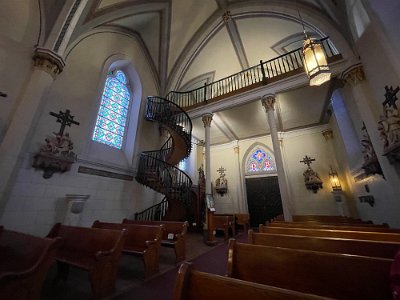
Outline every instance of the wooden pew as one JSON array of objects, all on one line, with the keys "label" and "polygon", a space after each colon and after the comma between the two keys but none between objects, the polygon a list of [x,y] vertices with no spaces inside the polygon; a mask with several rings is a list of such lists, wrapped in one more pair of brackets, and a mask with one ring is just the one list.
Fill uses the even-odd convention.
[{"label": "wooden pew", "polygon": [[52,239],[43,238],[5,229],[0,225],[0,299],[39,300],[41,297],[41,292],[43,284],[49,269],[55,261],[56,252],[61,243],[61,238]]},{"label": "wooden pew", "polygon": [[322,297],[298,292],[260,284],[249,282],[227,277],[195,271],[191,263],[185,262],[181,266],[178,272],[172,299],[175,300],[207,300],[218,299],[241,300],[267,300],[271,299],[278,300],[289,300],[296,299],[301,300],[316,299],[329,299]]},{"label": "wooden pew", "polygon": [[[213,216],[216,217],[223,217],[227,216],[228,218],[228,235],[229,233],[229,229],[231,229],[232,235],[232,237],[235,237],[236,233],[236,215],[234,214],[218,214],[214,213]],[[219,229],[218,227],[217,229]]]},{"label": "wooden pew", "polygon": [[385,225],[363,224],[342,223],[334,224],[307,222],[273,222],[266,224],[266,226],[277,227],[300,228],[317,229],[333,229],[351,231],[358,231],[379,232],[396,233],[400,233],[400,229],[395,229],[389,228]]},{"label": "wooden pew", "polygon": [[58,223],[53,226],[48,235],[49,238],[61,237],[63,240],[62,244],[58,249],[56,255],[56,259],[58,263],[58,272],[60,277],[64,279],[67,278],[70,265],[88,271],[89,278],[92,290],[92,299],[99,299],[111,295],[114,291],[118,264],[125,239],[126,231],[108,230],[103,229],[68,226]]},{"label": "wooden pew", "polygon": [[186,239],[188,226],[188,222],[160,221],[139,221],[133,220],[123,219],[122,224],[155,225],[163,225],[163,228],[161,242],[161,246],[175,249],[174,250],[176,259],[175,262],[178,263],[186,259]]},{"label": "wooden pew", "polygon": [[365,222],[360,219],[356,219],[342,216],[319,215],[293,215],[292,218],[294,222],[306,222],[313,221],[320,222],[341,223],[372,223],[370,222]]},{"label": "wooden pew", "polygon": [[144,265],[144,277],[145,279],[159,272],[159,258],[163,225],[147,225],[129,224],[113,223],[101,222],[97,220],[93,223],[92,228],[119,230],[126,229],[126,236],[122,251],[123,253],[141,257]]},{"label": "wooden pew", "polygon": [[336,230],[318,229],[295,228],[277,227],[273,227],[261,225],[260,224],[259,229],[259,233],[270,233],[279,234],[294,235],[307,236],[324,237],[341,238],[363,240],[387,241],[392,242],[400,242],[400,234],[398,233],[373,232],[355,231]]},{"label": "wooden pew", "polygon": [[244,230],[244,232],[247,232],[249,230],[250,226],[250,219],[249,214],[242,213],[240,214],[235,214],[236,220],[236,224],[239,225],[243,226]]},{"label": "wooden pew", "polygon": [[327,253],[314,251],[289,249],[285,248],[254,245],[237,243],[233,238],[229,242],[228,255],[227,276],[239,279],[298,291],[338,299],[377,299],[384,300],[392,298],[390,285],[389,274],[390,267],[393,260],[388,259],[342,254]]},{"label": "wooden pew", "polygon": [[230,224],[229,217],[227,216],[215,216],[214,214],[210,214],[210,225],[212,231],[218,230],[222,230],[224,233],[224,238],[226,241],[229,237],[229,230]]},{"label": "wooden pew", "polygon": [[339,253],[384,258],[393,259],[398,251],[400,250],[400,243],[393,242],[375,241],[359,240],[336,238],[302,236],[264,233],[256,233],[252,230],[248,230],[248,242],[251,244],[298,249],[334,253]]},{"label": "wooden pew", "polygon": [[391,267],[390,274],[391,285],[393,297],[393,300],[400,300],[400,250],[396,255]]}]

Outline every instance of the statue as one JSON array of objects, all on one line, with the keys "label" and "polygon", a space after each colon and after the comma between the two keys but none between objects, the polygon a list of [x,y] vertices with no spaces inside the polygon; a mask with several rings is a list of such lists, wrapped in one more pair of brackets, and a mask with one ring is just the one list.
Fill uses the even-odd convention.
[{"label": "statue", "polygon": [[391,87],[385,86],[386,93],[385,94],[385,99],[382,103],[383,113],[380,117],[378,123],[378,129],[381,139],[383,143],[383,155],[388,157],[389,161],[392,163],[400,161],[400,113],[396,104],[396,102],[398,99],[396,95],[399,92],[400,88],[399,86],[394,89]]},{"label": "statue", "polygon": [[41,145],[38,153],[34,156],[33,167],[36,168],[43,169],[44,171],[43,177],[47,179],[51,177],[53,173],[57,171],[62,172],[68,171],[73,163],[76,161],[76,155],[73,151],[73,143],[68,132],[64,133],[65,127],[72,124],[79,125],[79,123],[73,120],[73,116],[70,115],[70,111],[66,109],[66,113],[62,112],[58,114],[51,112],[50,115],[57,117],[57,122],[61,123],[61,127],[58,133],[53,132],[54,136],[47,136],[45,139],[45,144]]},{"label": "statue", "polygon": [[318,173],[313,170],[310,166],[310,164],[316,160],[311,158],[306,155],[301,162],[305,164],[307,164],[307,168],[303,173],[303,175],[305,183],[307,189],[311,190],[315,193],[317,193],[318,189],[323,188],[322,185],[323,183],[318,174]]},{"label": "statue", "polygon": [[220,173],[220,177],[216,180],[215,185],[216,192],[222,196],[226,193],[227,193],[227,184],[228,186],[227,179],[224,177],[227,175],[223,172],[227,170],[225,169],[221,166],[217,171]]}]

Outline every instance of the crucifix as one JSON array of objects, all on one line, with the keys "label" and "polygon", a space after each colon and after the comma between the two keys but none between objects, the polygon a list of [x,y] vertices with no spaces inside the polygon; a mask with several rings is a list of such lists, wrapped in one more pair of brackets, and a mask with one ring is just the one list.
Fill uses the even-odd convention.
[{"label": "crucifix", "polygon": [[307,164],[308,167],[310,167],[310,164],[313,162],[311,161],[315,161],[316,160],[309,157],[306,155],[305,156],[302,161],[299,162],[306,164]]},{"label": "crucifix", "polygon": [[63,136],[64,132],[66,126],[71,126],[72,124],[79,125],[80,123],[72,119],[75,117],[70,114],[70,110],[66,109],[66,111],[65,112],[59,111],[59,114],[52,112],[49,114],[57,118],[57,122],[61,123],[60,131],[59,131],[58,135]]},{"label": "crucifix", "polygon": [[223,172],[226,171],[226,168],[225,170],[222,166],[216,171],[220,173],[220,177],[221,176],[225,173]]}]

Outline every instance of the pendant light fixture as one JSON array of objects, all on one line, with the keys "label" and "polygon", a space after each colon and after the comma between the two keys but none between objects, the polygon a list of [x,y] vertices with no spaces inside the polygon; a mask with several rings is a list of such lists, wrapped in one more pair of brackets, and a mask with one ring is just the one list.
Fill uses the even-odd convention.
[{"label": "pendant light fixture", "polygon": [[303,48],[302,52],[303,56],[303,63],[305,71],[309,79],[310,86],[318,86],[331,79],[331,73],[327,61],[326,56],[321,43],[320,40],[313,38],[307,36],[305,29],[304,23],[301,17],[299,10],[297,6],[298,13],[302,24],[304,36]]}]

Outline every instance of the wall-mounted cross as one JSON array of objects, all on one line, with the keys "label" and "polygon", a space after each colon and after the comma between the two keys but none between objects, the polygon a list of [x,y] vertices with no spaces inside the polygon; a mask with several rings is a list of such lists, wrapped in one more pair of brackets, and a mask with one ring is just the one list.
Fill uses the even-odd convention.
[{"label": "wall-mounted cross", "polygon": [[219,172],[221,176],[225,173],[223,172],[227,170],[225,169],[221,166],[217,171]]},{"label": "wall-mounted cross", "polygon": [[316,160],[311,158],[306,155],[305,156],[302,161],[299,162],[306,164],[307,164],[308,168],[309,167],[313,160],[314,161]]},{"label": "wall-mounted cross", "polygon": [[61,136],[63,136],[64,132],[66,126],[71,126],[72,124],[79,125],[80,123],[76,121],[73,120],[74,116],[70,115],[70,110],[67,109],[65,112],[60,111],[59,114],[52,112],[49,114],[57,118],[57,122],[61,123],[61,125],[60,130],[58,134]]}]

